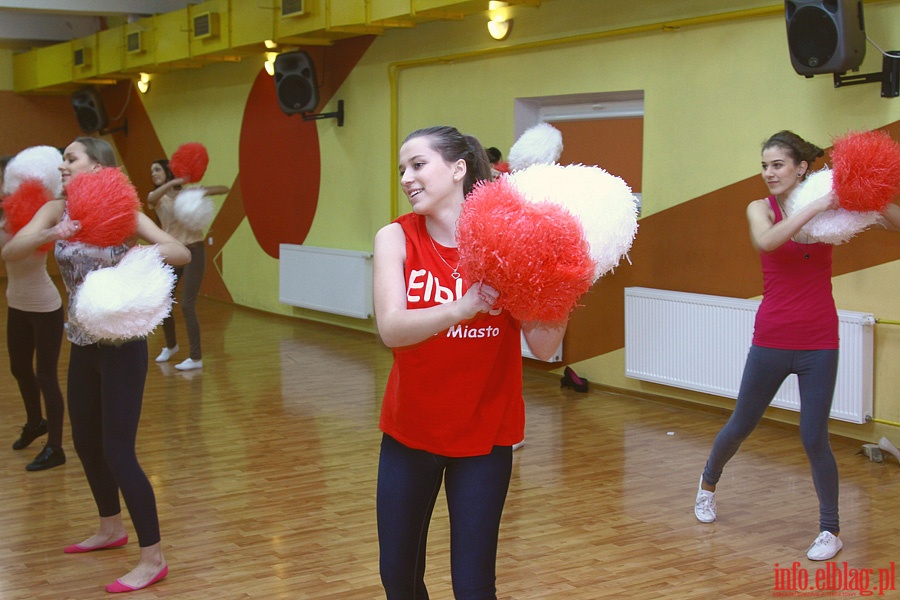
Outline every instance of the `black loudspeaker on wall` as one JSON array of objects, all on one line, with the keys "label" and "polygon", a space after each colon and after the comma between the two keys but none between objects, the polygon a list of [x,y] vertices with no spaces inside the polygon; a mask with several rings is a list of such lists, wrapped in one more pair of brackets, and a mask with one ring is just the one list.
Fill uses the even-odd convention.
[{"label": "black loudspeaker on wall", "polygon": [[282,111],[289,115],[310,112],[316,109],[319,102],[319,96],[314,63],[305,51],[294,51],[279,54],[274,60],[274,80],[278,102]]},{"label": "black loudspeaker on wall", "polygon": [[861,0],[785,0],[785,7],[788,43],[792,66],[798,74],[809,76],[827,73],[842,73],[859,68],[865,56],[866,41]]},{"label": "black loudspeaker on wall", "polygon": [[94,88],[85,88],[73,93],[70,98],[71,103],[78,123],[83,132],[88,133],[98,132],[108,127],[109,121],[102,99]]}]

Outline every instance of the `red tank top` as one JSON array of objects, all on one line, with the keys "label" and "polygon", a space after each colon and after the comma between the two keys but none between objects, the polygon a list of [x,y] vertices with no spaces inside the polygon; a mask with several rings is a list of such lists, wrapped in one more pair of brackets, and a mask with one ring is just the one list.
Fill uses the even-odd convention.
[{"label": "red tank top", "polygon": [[[789,240],[784,244],[771,252],[760,253],[764,285],[762,301],[756,316],[753,344],[764,347],[797,350],[837,349],[839,345],[838,334],[838,321],[831,285],[833,245],[820,243],[802,244]],[[774,195],[767,198],[776,216],[775,223],[781,221],[783,216]]]},{"label": "red tank top", "polygon": [[[380,429],[408,447],[452,457],[477,456],[489,453],[494,445],[512,445],[524,438],[524,402],[522,396],[522,369],[520,325],[506,310],[496,314],[483,313],[471,321],[460,323],[417,345],[393,349],[394,363],[388,379],[381,412]],[[462,280],[453,280],[451,265],[458,265],[458,250],[434,244],[425,227],[425,217],[410,213],[397,219],[406,236],[406,259],[404,267],[407,289],[407,305],[409,309],[425,308],[458,299],[468,287]]]}]

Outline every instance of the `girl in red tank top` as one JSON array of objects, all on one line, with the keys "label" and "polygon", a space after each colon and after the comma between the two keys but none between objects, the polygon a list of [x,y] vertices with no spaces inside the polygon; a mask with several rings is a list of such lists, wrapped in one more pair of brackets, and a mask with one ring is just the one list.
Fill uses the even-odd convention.
[{"label": "girl in red tank top", "polygon": [[456,246],[456,224],[466,195],[478,180],[491,179],[490,164],[481,143],[449,126],[417,130],[403,142],[399,158],[402,187],[413,210],[378,231],[374,249],[374,292],[376,320],[380,336],[395,356],[385,393],[379,427],[384,431],[379,466],[377,501],[381,577],[388,599],[428,597],[424,580],[424,561],[428,524],[439,491],[444,484],[450,513],[452,581],[455,597],[495,595],[495,568],[500,519],[511,475],[512,445],[524,437],[524,412],[520,332],[523,328],[530,347],[537,357],[550,357],[561,341],[566,327],[519,323],[506,312],[492,308],[499,293],[485,283],[464,281],[458,272],[459,256]]}]

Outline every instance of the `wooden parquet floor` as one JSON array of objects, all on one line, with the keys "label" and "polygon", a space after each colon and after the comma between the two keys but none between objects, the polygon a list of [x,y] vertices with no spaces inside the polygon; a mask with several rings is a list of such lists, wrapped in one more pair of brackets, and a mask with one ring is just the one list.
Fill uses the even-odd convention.
[{"label": "wooden parquet floor", "polygon": [[[381,396],[392,358],[374,335],[268,315],[202,299],[199,306],[204,336],[204,370],[183,373],[151,361],[163,345],[161,332],[153,335],[138,453],[157,493],[169,578],[134,595],[150,599],[373,599],[381,597],[375,515],[375,489],[380,435],[377,424]],[[806,570],[812,582],[822,564],[808,562],[804,552],[817,534],[817,502],[797,430],[764,422],[729,465],[718,491],[720,521],[704,526],[691,512],[697,484],[710,444],[727,416],[598,390],[584,395],[560,388],[555,377],[526,368],[525,383],[528,420],[526,446],[515,453],[513,478],[502,526],[497,569],[500,599],[624,599],[772,598],[776,565]],[[96,523],[95,508],[65,425],[66,466],[31,474],[23,468],[40,450],[43,438],[22,452],[10,449],[25,416],[15,383],[9,374],[5,346],[0,352],[0,431],[5,436],[0,454],[0,599],[104,599],[103,586],[127,572],[138,560],[136,537],[124,548],[80,555],[64,555],[63,547],[91,535]],[[841,500],[844,548],[836,560],[857,569],[889,569],[900,554],[900,466],[892,459],[879,465],[855,454],[860,443],[832,439],[842,476]],[[427,580],[433,600],[450,599],[447,512],[441,498],[431,529]],[[59,372],[64,383],[69,347],[65,341]],[[182,348],[187,341],[178,318]]]}]

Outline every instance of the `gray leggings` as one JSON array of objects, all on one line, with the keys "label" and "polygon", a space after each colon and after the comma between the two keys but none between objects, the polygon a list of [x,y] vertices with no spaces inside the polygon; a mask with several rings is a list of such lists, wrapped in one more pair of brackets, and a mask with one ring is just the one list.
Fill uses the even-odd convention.
[{"label": "gray leggings", "polygon": [[[181,295],[181,308],[188,336],[190,348],[189,357],[194,360],[202,360],[202,355],[200,327],[196,311],[196,303],[206,267],[205,248],[201,240],[187,246],[191,253],[191,261],[186,265],[175,267],[176,285],[183,281]],[[167,347],[172,349],[177,345],[175,324],[173,314],[175,309],[173,305],[173,310],[164,320],[162,324]]]},{"label": "gray leggings", "polygon": [[715,440],[702,477],[708,484],[716,485],[727,462],[734,456],[741,444],[756,427],[784,380],[792,373],[797,375],[801,402],[800,421],[801,440],[810,463],[820,509],[820,530],[839,534],[838,500],[839,492],[837,465],[829,443],[828,424],[837,373],[838,350],[786,350],[751,346],[747,359],[734,412]]}]

